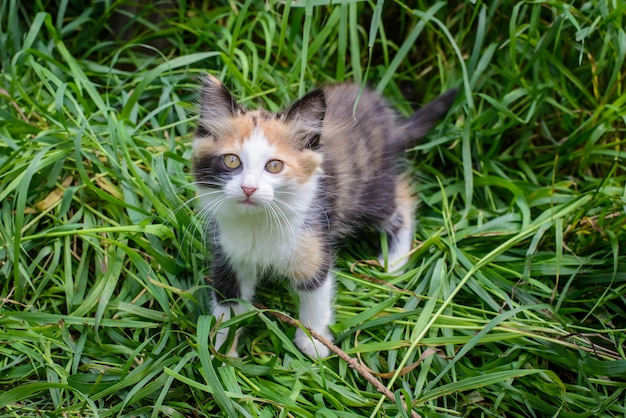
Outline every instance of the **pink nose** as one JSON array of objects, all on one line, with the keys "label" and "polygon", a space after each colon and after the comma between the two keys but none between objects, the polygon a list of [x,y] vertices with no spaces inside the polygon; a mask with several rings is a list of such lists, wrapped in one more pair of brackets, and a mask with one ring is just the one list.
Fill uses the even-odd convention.
[{"label": "pink nose", "polygon": [[258,188],[252,187],[241,186],[241,188],[243,191],[246,197],[250,197],[257,189]]}]

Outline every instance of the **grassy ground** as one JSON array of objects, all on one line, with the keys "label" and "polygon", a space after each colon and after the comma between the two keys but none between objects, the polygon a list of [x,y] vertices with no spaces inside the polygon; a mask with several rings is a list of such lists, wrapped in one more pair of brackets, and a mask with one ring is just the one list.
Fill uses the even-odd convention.
[{"label": "grassy ground", "polygon": [[[172,416],[339,416],[407,416],[402,399],[420,416],[609,417],[626,415],[626,200],[624,152],[626,133],[626,2],[408,2],[301,1],[181,2],[177,8],[150,6],[128,11],[122,2],[4,1],[0,10],[0,416]],[[368,81],[405,114],[453,85],[463,91],[449,117],[409,155],[421,204],[411,269],[401,276],[390,276],[364,261],[372,257],[357,247],[343,251],[337,261],[336,342],[396,397],[391,401],[345,361],[335,356],[320,362],[303,357],[290,342],[295,329],[275,318],[273,312],[295,313],[294,297],[279,284],[265,286],[258,299],[268,309],[255,309],[231,322],[246,326],[239,360],[209,358],[209,335],[215,322],[204,306],[209,289],[201,225],[195,219],[189,160],[198,77],[208,71],[223,79],[246,105],[277,109],[312,86],[336,80]],[[111,23],[115,14],[128,14],[135,30],[121,38]],[[164,22],[149,19],[154,12],[164,14]]]}]

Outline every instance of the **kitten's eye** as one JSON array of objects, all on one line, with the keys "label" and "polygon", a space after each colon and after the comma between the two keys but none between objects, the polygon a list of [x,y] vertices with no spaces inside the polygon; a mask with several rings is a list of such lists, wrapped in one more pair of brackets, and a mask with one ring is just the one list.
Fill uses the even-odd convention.
[{"label": "kitten's eye", "polygon": [[241,161],[237,155],[231,154],[227,154],[223,156],[223,162],[224,166],[231,169],[235,169],[239,167],[241,165]]},{"label": "kitten's eye", "polygon": [[266,164],[265,169],[269,172],[274,174],[278,173],[283,169],[284,165],[283,161],[277,160],[271,160]]}]

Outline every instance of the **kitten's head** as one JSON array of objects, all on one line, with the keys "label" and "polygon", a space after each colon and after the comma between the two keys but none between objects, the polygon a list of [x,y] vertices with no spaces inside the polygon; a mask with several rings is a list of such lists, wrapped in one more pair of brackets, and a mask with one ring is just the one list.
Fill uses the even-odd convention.
[{"label": "kitten's head", "polygon": [[321,166],[322,157],[318,150],[323,119],[326,108],[324,94],[321,90],[315,90],[294,103],[284,113],[274,114],[261,110],[249,111],[239,105],[220,81],[209,74],[205,80],[202,91],[198,126],[193,144],[193,171],[205,214],[219,218],[228,215],[267,213],[271,216],[285,217],[286,210],[296,212],[305,209],[313,198]]}]

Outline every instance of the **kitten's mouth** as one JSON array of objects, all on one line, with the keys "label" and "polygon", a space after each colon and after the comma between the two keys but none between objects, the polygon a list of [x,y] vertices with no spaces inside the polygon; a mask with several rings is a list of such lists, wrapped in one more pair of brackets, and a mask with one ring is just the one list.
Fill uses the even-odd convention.
[{"label": "kitten's mouth", "polygon": [[240,202],[244,205],[247,206],[255,206],[257,203],[251,200],[249,199],[251,198],[247,198]]}]

